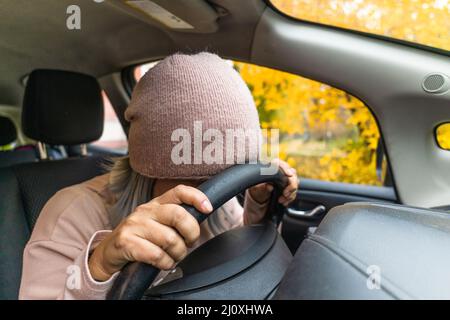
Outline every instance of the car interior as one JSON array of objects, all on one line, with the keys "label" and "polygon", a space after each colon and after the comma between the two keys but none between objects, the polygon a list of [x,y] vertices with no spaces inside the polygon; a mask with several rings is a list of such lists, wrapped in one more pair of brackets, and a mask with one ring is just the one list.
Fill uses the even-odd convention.
[{"label": "car interior", "polygon": [[[6,167],[21,163],[33,162],[37,158],[33,148],[21,148],[12,151],[8,150],[4,151],[0,153],[0,167]],[[0,119],[0,128],[1,132],[0,137],[0,146],[9,145],[17,140],[17,130],[15,125],[11,119],[7,117],[1,116]]]},{"label": "car interior", "polygon": [[[23,250],[45,203],[59,190],[87,180],[105,172],[109,159],[126,154],[91,145],[102,136],[105,114],[102,93],[106,93],[125,133],[129,127],[123,115],[136,82],[133,73],[135,66],[159,60],[175,52],[211,51],[225,58],[280,70],[318,81],[343,90],[360,99],[370,109],[378,125],[392,183],[384,186],[361,185],[301,178],[297,198],[283,216],[280,234],[263,227],[219,237],[206,248],[200,248],[182,262],[186,275],[185,280],[176,278],[147,292],[146,299],[418,299],[449,298],[450,242],[450,169],[450,152],[439,147],[435,139],[435,126],[450,121],[450,90],[424,90],[423,83],[431,74],[450,75],[450,52],[398,40],[295,19],[282,13],[268,1],[258,0],[237,1],[233,0],[149,0],[181,20],[172,23],[162,15],[152,14],[153,6],[136,8],[136,1],[75,1],[81,9],[82,27],[73,31],[67,28],[65,19],[72,0],[39,0],[39,6],[24,0],[0,0],[0,38],[2,42],[0,49],[0,106],[11,106],[20,111],[19,122],[0,112],[0,146],[11,144],[23,133],[27,141],[0,154],[0,299],[17,299],[20,285]],[[225,185],[228,196],[236,196],[256,181],[251,171],[234,180],[225,175],[213,181]],[[368,284],[373,266],[381,270],[382,279],[380,288],[372,290]],[[236,254],[226,253],[244,240],[251,243]],[[212,261],[201,268],[197,265],[200,260]],[[207,254],[213,250],[224,254],[212,256]],[[132,297],[143,297],[141,292]]]}]

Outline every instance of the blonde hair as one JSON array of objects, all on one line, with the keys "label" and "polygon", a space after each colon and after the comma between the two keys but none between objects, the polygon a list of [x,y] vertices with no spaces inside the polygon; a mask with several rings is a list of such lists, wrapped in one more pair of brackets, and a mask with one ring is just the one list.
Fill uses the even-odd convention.
[{"label": "blonde hair", "polygon": [[115,196],[116,200],[109,208],[110,220],[113,228],[117,226],[121,221],[138,207],[138,206],[151,200],[154,182],[154,179],[146,177],[134,171],[131,167],[128,156],[115,158],[109,166],[110,175],[109,179],[108,190]]}]

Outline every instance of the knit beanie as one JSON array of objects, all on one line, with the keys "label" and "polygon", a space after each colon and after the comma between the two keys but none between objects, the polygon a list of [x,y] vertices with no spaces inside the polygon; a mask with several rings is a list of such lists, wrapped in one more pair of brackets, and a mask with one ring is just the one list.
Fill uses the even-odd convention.
[{"label": "knit beanie", "polygon": [[171,179],[197,179],[210,177],[237,163],[253,163],[258,161],[261,145],[261,133],[258,115],[251,93],[237,71],[227,62],[214,54],[203,52],[194,55],[174,54],[164,59],[146,73],[134,89],[130,103],[125,113],[126,120],[130,122],[129,141],[129,150],[130,164],[133,170],[145,177]]}]

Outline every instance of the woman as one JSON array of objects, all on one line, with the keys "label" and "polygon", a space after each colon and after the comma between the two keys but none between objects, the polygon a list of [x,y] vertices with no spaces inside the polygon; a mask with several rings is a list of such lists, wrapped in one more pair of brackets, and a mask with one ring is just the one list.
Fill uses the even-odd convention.
[{"label": "woman", "polygon": [[[219,153],[236,162],[239,157],[238,150],[244,150],[245,161],[255,161],[259,155],[249,151],[259,147],[259,139],[248,139],[248,146],[238,145],[232,148],[226,143],[216,144],[215,151],[209,154],[202,147],[206,144],[205,137],[199,137],[193,128],[200,123],[205,131],[206,140],[213,141],[212,133],[224,134],[244,129],[259,136],[260,131],[258,115],[250,92],[236,71],[218,56],[208,53],[194,55],[176,54],[165,59],[147,73],[137,85],[125,115],[130,124],[129,143],[129,156],[115,161],[109,173],[60,191],[51,198],[43,209],[24,252],[23,271],[20,293],[20,299],[104,299],[121,269],[130,261],[146,262],[162,270],[169,270],[191,250],[210,238],[237,226],[261,222],[266,213],[272,187],[265,183],[247,190],[243,209],[234,198],[220,208],[212,217],[200,225],[179,205],[184,203],[195,206],[201,213],[210,214],[213,208],[206,196],[195,187],[208,178],[234,164],[220,160]],[[298,183],[295,171],[282,161],[277,162],[290,181],[278,201],[287,206],[295,197]],[[179,130],[184,128],[184,132],[193,133],[193,141],[180,141]],[[162,271],[153,285],[157,284],[167,273]],[[178,147],[184,143],[184,151]]]}]

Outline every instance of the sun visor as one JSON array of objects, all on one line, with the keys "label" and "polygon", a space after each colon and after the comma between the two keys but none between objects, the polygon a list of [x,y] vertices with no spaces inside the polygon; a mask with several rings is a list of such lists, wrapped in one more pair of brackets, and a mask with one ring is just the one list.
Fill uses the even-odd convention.
[{"label": "sun visor", "polygon": [[194,33],[213,33],[217,31],[218,27],[217,22],[219,15],[214,8],[203,0],[115,0],[110,3],[132,15],[140,19],[149,23],[158,25],[162,28],[174,31]]}]

